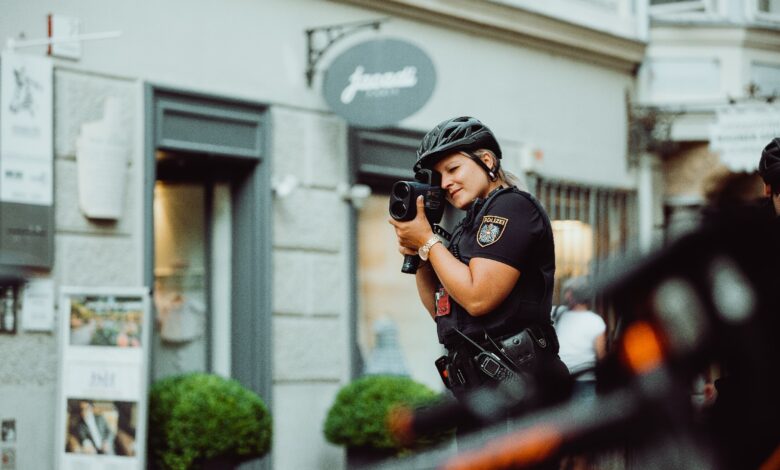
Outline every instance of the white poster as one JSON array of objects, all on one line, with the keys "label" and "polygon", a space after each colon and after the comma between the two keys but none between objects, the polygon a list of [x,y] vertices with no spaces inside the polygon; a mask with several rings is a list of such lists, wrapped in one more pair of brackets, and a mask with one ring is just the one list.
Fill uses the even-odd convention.
[{"label": "white poster", "polygon": [[146,415],[150,312],[149,292],[142,288],[119,288],[88,289],[62,288],[60,298],[60,353],[58,423],[55,431],[58,448],[58,469],[63,470],[140,470],[145,468]]},{"label": "white poster", "polygon": [[721,161],[733,171],[745,171],[750,172],[756,170],[762,150],[773,138],[780,136],[780,106],[772,104],[758,104],[725,106],[717,110],[715,123],[710,127],[710,149],[714,152],[719,153]]},{"label": "white poster", "polygon": [[51,59],[5,51],[0,58],[0,201],[44,205],[51,205],[53,200],[53,71]]},{"label": "white poster", "polygon": [[21,322],[23,330],[32,331],[54,331],[54,326],[55,290],[53,279],[38,279],[32,278],[25,284],[22,296],[21,309]]}]

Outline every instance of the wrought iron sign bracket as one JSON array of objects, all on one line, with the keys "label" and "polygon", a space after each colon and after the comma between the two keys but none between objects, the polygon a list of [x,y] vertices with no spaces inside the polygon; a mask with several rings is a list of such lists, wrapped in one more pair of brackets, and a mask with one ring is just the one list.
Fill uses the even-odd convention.
[{"label": "wrought iron sign bracket", "polygon": [[[307,65],[305,73],[308,87],[311,89],[316,71],[316,65],[324,54],[333,44],[347,36],[364,29],[370,28],[378,31],[382,22],[388,21],[388,17],[368,22],[348,23],[313,28],[305,30],[307,38]],[[320,48],[315,42],[320,44],[325,43]]]}]

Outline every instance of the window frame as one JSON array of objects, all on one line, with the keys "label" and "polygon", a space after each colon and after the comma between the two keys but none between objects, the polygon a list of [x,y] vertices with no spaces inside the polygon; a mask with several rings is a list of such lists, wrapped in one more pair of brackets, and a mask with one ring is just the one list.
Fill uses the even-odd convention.
[{"label": "window frame", "polygon": [[775,23],[780,23],[780,5],[776,12],[770,12],[764,11],[759,8],[760,4],[759,3],[760,0],[752,0],[748,3],[751,15],[754,20],[770,22]]},{"label": "window frame", "polygon": [[649,12],[651,16],[660,16],[673,15],[681,13],[701,13],[708,14],[715,13],[716,9],[713,0],[683,0],[672,3],[657,5],[652,5],[652,0],[649,1]]}]

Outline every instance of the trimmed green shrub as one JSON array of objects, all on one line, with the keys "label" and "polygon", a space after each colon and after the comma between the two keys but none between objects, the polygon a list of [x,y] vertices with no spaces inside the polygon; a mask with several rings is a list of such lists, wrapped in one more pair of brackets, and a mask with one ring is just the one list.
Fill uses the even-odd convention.
[{"label": "trimmed green shrub", "polygon": [[237,463],[262,456],[267,453],[271,445],[272,421],[267,407],[259,396],[236,381],[215,375],[202,373],[191,373],[167,378],[157,382],[151,387],[149,405],[149,444],[150,456],[156,468],[178,470],[197,468],[205,461],[217,458],[223,458]]},{"label": "trimmed green shrub", "polygon": [[[429,404],[438,398],[438,394],[424,385],[405,377],[374,375],[360,378],[342,388],[339,392],[327,415],[324,425],[324,435],[329,442],[351,448],[370,448],[378,450],[403,450],[405,446],[395,440],[389,431],[387,424],[388,414],[395,406],[417,407]],[[409,447],[421,447],[442,439],[438,437],[433,440],[420,441]]]}]

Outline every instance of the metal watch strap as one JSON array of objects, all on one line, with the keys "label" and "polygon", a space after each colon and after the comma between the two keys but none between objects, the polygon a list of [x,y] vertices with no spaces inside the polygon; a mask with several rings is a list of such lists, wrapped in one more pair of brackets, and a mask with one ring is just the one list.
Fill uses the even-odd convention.
[{"label": "metal watch strap", "polygon": [[423,261],[427,260],[431,248],[437,243],[443,242],[437,235],[434,235],[419,249],[418,254]]}]

